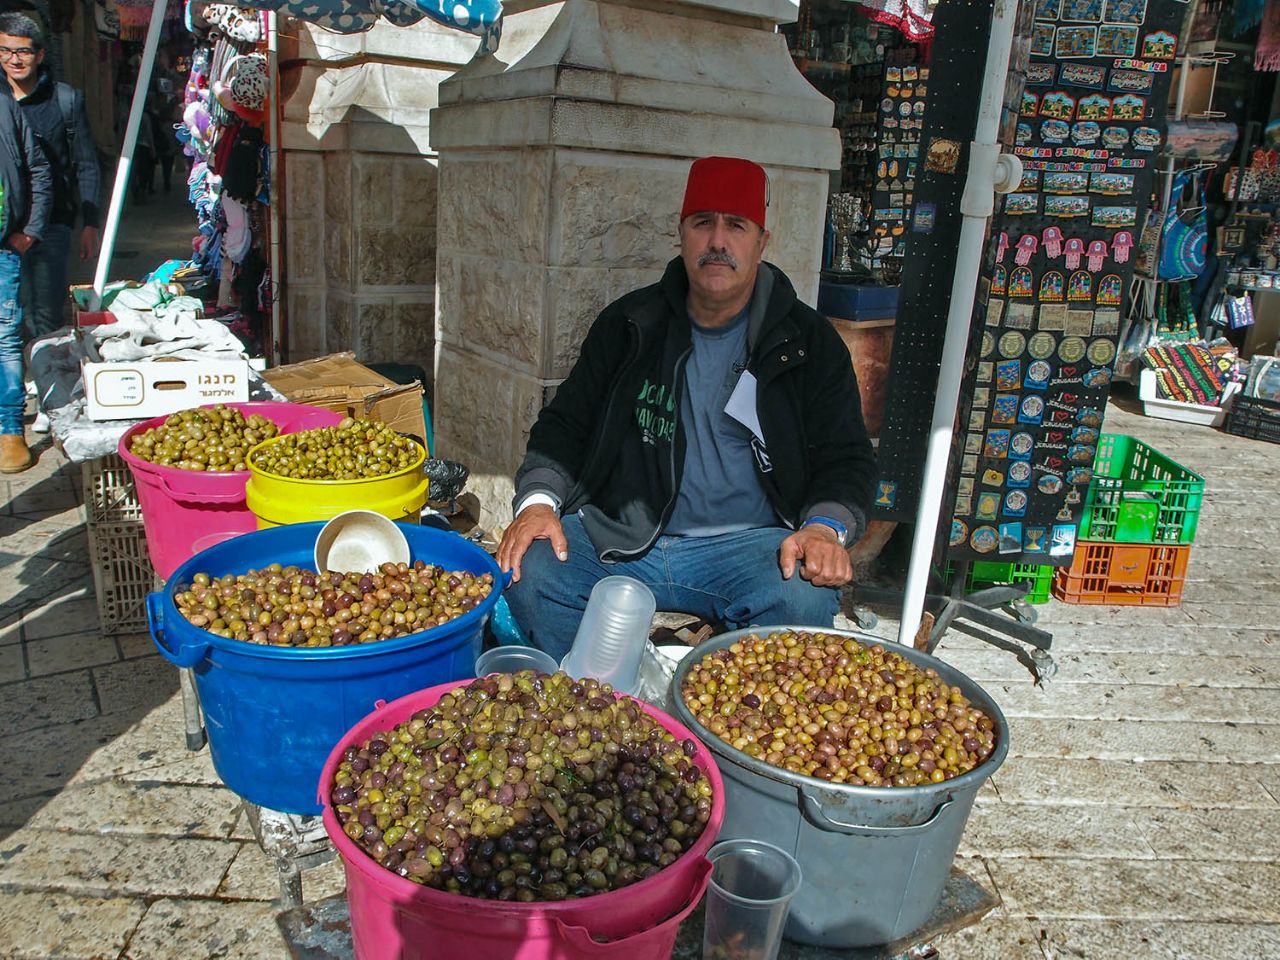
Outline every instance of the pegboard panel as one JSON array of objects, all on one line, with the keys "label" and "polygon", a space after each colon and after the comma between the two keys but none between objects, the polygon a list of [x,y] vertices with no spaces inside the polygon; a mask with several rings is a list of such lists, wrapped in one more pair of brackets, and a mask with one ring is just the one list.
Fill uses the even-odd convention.
[{"label": "pegboard panel", "polygon": [[931,419],[961,225],[959,202],[967,174],[968,149],[976,124],[978,100],[974,77],[979,75],[989,38],[992,4],[986,0],[940,3],[935,13],[936,32],[928,65],[929,83],[912,209],[907,224],[907,244],[878,456],[880,475],[873,511],[878,518],[913,521],[917,511],[926,440]]},{"label": "pegboard panel", "polygon": [[1034,0],[1029,59],[1014,132],[1015,152],[1023,159],[1024,177],[1018,191],[999,199],[975,306],[976,346],[968,358],[952,470],[947,556],[957,559],[1064,565],[1070,563],[1097,449],[1133,273],[1165,128],[1170,75],[1187,6],[1174,0]]}]

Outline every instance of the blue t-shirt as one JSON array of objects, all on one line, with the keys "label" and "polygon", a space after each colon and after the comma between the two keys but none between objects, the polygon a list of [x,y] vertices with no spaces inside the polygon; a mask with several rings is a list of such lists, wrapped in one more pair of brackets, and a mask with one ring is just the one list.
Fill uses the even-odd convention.
[{"label": "blue t-shirt", "polygon": [[726,325],[718,328],[704,328],[692,321],[692,352],[686,365],[679,423],[685,437],[684,467],[675,507],[664,532],[672,535],[707,536],[777,525],[777,519],[755,472],[750,430],[723,411],[744,369],[747,361],[748,306]]}]

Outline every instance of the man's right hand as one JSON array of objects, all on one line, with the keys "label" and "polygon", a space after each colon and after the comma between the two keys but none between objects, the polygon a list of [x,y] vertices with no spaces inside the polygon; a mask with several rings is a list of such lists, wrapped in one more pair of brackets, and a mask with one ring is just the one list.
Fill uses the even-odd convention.
[{"label": "man's right hand", "polygon": [[534,540],[541,539],[549,540],[557,558],[562,562],[568,559],[568,546],[561,522],[554,509],[544,504],[533,504],[522,510],[505,531],[497,553],[497,560],[502,571],[511,570],[513,583],[520,580],[520,564],[527,550]]},{"label": "man's right hand", "polygon": [[12,249],[20,255],[25,255],[35,242],[35,238],[20,232],[9,235],[8,242]]}]

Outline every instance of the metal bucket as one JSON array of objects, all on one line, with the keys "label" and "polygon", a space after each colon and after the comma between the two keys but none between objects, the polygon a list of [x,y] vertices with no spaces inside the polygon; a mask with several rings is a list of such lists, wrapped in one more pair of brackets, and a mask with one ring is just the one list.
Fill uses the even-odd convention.
[{"label": "metal bucket", "polygon": [[[727,805],[720,840],[744,837],[765,840],[790,852],[801,865],[804,882],[792,902],[784,937],[797,942],[839,948],[874,946],[899,940],[922,927],[937,907],[975,797],[983,782],[997,770],[1008,753],[1009,727],[999,707],[975,682],[933,656],[861,632],[790,626],[738,630],[708,639],[682,660],[671,683],[671,711],[703,741],[716,756],[724,781]],[[679,694],[687,674],[704,656],[751,635],[763,636],[788,630],[854,638],[868,646],[877,644],[923,668],[934,668],[943,681],[959,688],[972,704],[986,712],[996,724],[997,740],[994,753],[973,771],[940,783],[911,787],[875,787],[835,784],[766,764],[729,745],[696,721]]]}]

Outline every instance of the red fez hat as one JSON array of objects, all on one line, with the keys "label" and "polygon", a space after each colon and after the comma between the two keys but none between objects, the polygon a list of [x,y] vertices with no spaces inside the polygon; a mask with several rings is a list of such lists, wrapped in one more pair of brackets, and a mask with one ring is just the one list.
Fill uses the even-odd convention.
[{"label": "red fez hat", "polygon": [[745,159],[713,156],[695,160],[690,169],[680,216],[681,221],[692,214],[700,212],[715,212],[744,217],[751,220],[763,228],[768,200],[766,173],[760,165]]}]

